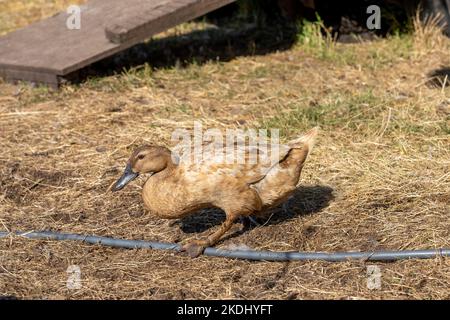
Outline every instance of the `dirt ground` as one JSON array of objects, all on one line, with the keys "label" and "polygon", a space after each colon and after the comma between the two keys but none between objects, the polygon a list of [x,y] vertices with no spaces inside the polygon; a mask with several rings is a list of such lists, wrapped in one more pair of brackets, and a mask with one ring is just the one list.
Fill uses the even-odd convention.
[{"label": "dirt ground", "polygon": [[[244,245],[255,249],[309,251],[342,251],[450,248],[450,56],[450,40],[440,35],[432,25],[415,27],[411,33],[368,42],[349,44],[334,43],[317,36],[316,24],[298,32],[288,28],[272,27],[257,31],[240,27],[211,27],[205,22],[185,24],[154,40],[88,69],[89,78],[79,84],[69,84],[54,92],[44,87],[0,82],[0,231],[48,230],[124,238],[177,242],[206,235],[218,227],[224,216],[218,211],[209,211],[177,221],[166,221],[148,215],[143,208],[140,191],[145,178],[140,178],[118,193],[108,193],[108,188],[119,176],[131,151],[141,143],[154,143],[170,146],[171,132],[178,128],[192,128],[194,120],[201,121],[204,128],[279,128],[285,141],[316,125],[321,127],[320,136],[303,172],[302,183],[286,215],[278,207],[266,224],[241,233],[239,224],[219,246]],[[60,299],[231,299],[450,299],[450,258],[382,263],[359,261],[339,263],[313,262],[258,262],[202,257],[192,259],[182,254],[160,251],[115,249],[79,243],[29,240],[18,237],[0,238],[0,297]],[[5,33],[52,14],[67,5],[68,1],[11,1],[0,1],[0,33]],[[376,264],[381,270],[381,288],[367,288],[367,268]],[[67,268],[72,265],[80,266],[82,287],[69,290]]]}]

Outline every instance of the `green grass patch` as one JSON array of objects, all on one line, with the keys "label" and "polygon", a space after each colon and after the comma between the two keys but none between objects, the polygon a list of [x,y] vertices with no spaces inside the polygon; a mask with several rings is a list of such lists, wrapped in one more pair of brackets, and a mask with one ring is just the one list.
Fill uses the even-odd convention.
[{"label": "green grass patch", "polygon": [[291,131],[296,132],[308,129],[314,126],[318,126],[331,129],[342,128],[358,129],[362,126],[377,127],[380,116],[380,109],[383,103],[370,91],[368,91],[356,96],[343,96],[341,95],[329,97],[327,102],[316,104],[305,104],[307,105],[293,103],[292,105],[288,106],[288,110],[284,110],[273,117],[264,119],[260,122],[263,128],[279,128],[281,136],[289,136]]}]

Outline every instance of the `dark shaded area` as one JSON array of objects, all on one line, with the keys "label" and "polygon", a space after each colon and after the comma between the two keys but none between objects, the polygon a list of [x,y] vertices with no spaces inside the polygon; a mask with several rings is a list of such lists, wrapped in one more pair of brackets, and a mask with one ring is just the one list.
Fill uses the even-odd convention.
[{"label": "dark shaded area", "polygon": [[198,212],[192,214],[188,216],[176,221],[173,225],[178,225],[184,233],[200,233],[205,231],[213,227],[221,224],[225,219],[225,214],[222,210],[214,208],[209,209],[204,209]]},{"label": "dark shaded area", "polygon": [[441,67],[441,68],[434,70],[428,74],[428,79],[429,77],[428,83],[430,86],[442,88],[442,85],[443,87],[445,82],[445,86],[449,86],[450,84],[450,67]]},{"label": "dark shaded area", "polygon": [[[398,31],[402,32],[407,30],[409,19],[414,13],[418,5],[419,0],[400,0],[396,1],[376,0],[348,0],[344,2],[340,1],[320,1],[315,1],[317,12],[323,20],[326,25],[331,27],[333,31],[342,34],[348,34],[354,32],[358,33],[363,32],[368,32],[366,25],[367,20],[370,15],[366,11],[370,5],[376,5],[380,7],[381,11],[381,29],[372,31],[379,35],[383,35]],[[342,21],[351,20],[356,28],[351,28]]]},{"label": "dark shaded area", "polygon": [[[213,13],[207,14],[207,18],[212,17],[214,23],[234,17],[255,22],[260,26],[272,25],[283,20],[294,21],[304,20],[315,21],[319,18],[328,29],[338,37],[342,35],[371,33],[381,36],[396,32],[405,32],[409,31],[411,19],[420,5],[424,15],[446,14],[447,9],[445,0],[348,0],[344,1],[322,0],[240,0],[235,3]],[[368,30],[366,24],[371,13],[367,13],[367,7],[375,5],[381,8],[381,30]]]},{"label": "dark shaded area", "polygon": [[[273,4],[278,3],[279,6],[283,8],[287,17],[299,19],[315,20],[317,15],[323,20],[324,24],[332,30],[338,38],[352,34],[362,35],[363,37],[368,38],[367,33],[371,33],[380,36],[398,32],[408,32],[411,28],[411,18],[415,16],[417,10],[421,10],[421,19],[425,20],[431,17],[435,17],[440,16],[439,23],[445,33],[450,37],[450,2],[447,0],[349,0],[343,1],[321,0],[272,0]],[[373,4],[381,8],[381,29],[377,30],[368,30],[366,26],[367,19],[371,15],[367,12],[367,8]]]},{"label": "dark shaded area", "polygon": [[421,4],[423,8],[422,19],[425,20],[430,17],[438,17],[438,24],[443,30],[446,35],[450,37],[450,1],[446,0],[422,0]]},{"label": "dark shaded area", "polygon": [[[282,205],[272,209],[267,212],[267,219],[255,219],[260,223],[266,225],[273,225],[285,222],[295,218],[299,216],[303,216],[313,214],[327,207],[334,198],[332,188],[328,186],[315,185],[317,186],[300,186],[286,203]],[[188,233],[199,233],[218,225],[224,221],[226,215],[219,209],[205,209],[197,213],[178,220],[176,224],[178,224],[183,232]],[[250,229],[256,226],[251,224]]]},{"label": "dark shaded area", "polygon": [[330,202],[334,199],[333,190],[330,186],[314,185],[316,186],[300,186],[288,201],[280,207],[278,207],[272,210],[273,215],[271,219],[266,223],[266,220],[260,218],[260,222],[265,223],[269,225],[279,224],[297,217],[302,216],[310,215],[320,211],[328,206]]}]

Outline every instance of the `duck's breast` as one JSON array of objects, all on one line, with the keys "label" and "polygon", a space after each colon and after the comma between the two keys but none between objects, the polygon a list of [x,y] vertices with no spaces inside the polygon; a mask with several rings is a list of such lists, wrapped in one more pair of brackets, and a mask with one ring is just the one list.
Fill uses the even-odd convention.
[{"label": "duck's breast", "polygon": [[179,218],[187,215],[200,209],[210,206],[210,202],[208,196],[208,190],[205,190],[204,183],[189,183],[185,176],[181,175],[176,175],[164,178],[160,178],[155,175],[148,179],[144,186],[142,195],[145,205],[150,212],[155,215],[164,218]]}]

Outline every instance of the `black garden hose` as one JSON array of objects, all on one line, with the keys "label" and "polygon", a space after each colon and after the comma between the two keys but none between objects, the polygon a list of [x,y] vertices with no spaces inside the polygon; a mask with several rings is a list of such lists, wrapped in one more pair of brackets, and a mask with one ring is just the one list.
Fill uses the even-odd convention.
[{"label": "black garden hose", "polygon": [[[203,254],[207,256],[224,257],[228,258],[267,261],[297,261],[318,260],[334,262],[352,260],[383,261],[392,261],[408,259],[427,259],[441,257],[450,257],[450,249],[437,249],[415,250],[393,251],[341,252],[328,253],[318,252],[279,252],[248,250],[227,250],[209,247],[205,249]],[[138,248],[166,250],[171,250],[179,252],[182,247],[178,244],[137,240],[132,240],[118,239],[107,237],[63,233],[47,231],[41,232],[17,232],[13,233],[5,232],[0,232],[0,239],[12,235],[20,236],[32,239],[55,240],[59,241],[64,240],[80,241],[87,243],[113,247],[133,249]]]}]

